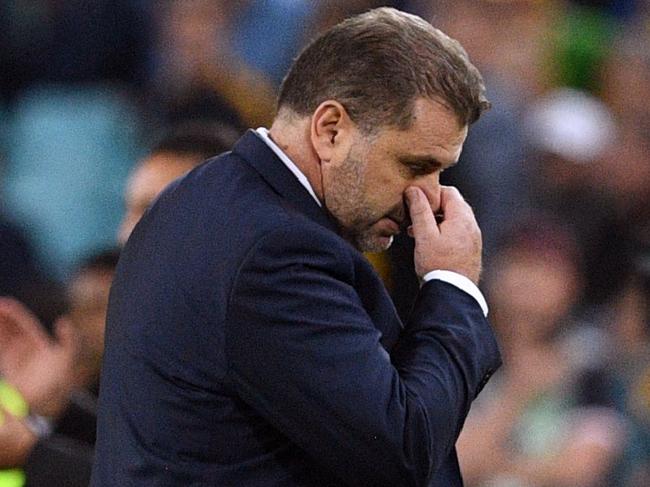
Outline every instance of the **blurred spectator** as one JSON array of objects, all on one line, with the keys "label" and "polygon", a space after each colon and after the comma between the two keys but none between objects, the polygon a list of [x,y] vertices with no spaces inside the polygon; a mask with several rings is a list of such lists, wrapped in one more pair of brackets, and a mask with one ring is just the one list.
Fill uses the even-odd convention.
[{"label": "blurred spectator", "polygon": [[609,201],[616,216],[618,224],[624,231],[624,235],[619,237],[617,245],[623,248],[629,242],[642,240],[644,232],[650,225],[650,132],[646,131],[643,125],[636,124],[627,118],[621,126],[621,135],[616,145],[608,148],[603,157],[596,161],[589,176],[592,191],[601,195]]},{"label": "blurred spectator", "polygon": [[537,100],[531,108],[527,118],[529,141],[533,148],[540,152],[555,156],[559,159],[560,167],[554,169],[547,177],[552,180],[547,183],[556,182],[564,186],[577,184],[577,180],[583,180],[585,175],[580,173],[579,168],[597,160],[616,140],[617,130],[614,119],[607,107],[600,101],[587,93],[573,89],[566,88],[556,90]]},{"label": "blurred spectator", "polygon": [[235,16],[245,4],[220,0],[168,0],[162,3],[157,16],[158,46],[154,79],[155,103],[161,107],[163,116],[172,123],[198,119],[216,121],[240,127],[264,125],[272,117],[274,109],[273,88],[268,78],[248,65],[232,51],[230,36]]},{"label": "blurred spectator", "polygon": [[[5,413],[5,421],[0,424],[0,467],[22,467],[29,486],[34,487],[64,485],[68,487],[85,486],[89,483],[95,437],[96,402],[103,347],[105,318],[109,290],[119,254],[114,250],[93,256],[85,261],[75,273],[68,287],[69,311],[57,322],[55,339],[49,338],[36,317],[18,301],[0,297],[0,376],[20,393],[31,411],[55,425],[52,436],[48,431],[34,432],[30,422]],[[238,134],[233,128],[221,125],[188,124],[177,128],[158,143],[149,156],[139,163],[130,178],[126,193],[127,209],[118,239],[123,243],[139,219],[160,192],[172,181],[208,158],[229,149]]]},{"label": "blurred spectator", "polygon": [[638,130],[648,133],[648,126],[650,118],[650,107],[645,103],[639,103],[639,100],[646,100],[650,95],[650,28],[641,23],[631,26],[615,43],[610,55],[605,62],[602,73],[602,86],[601,90],[603,98],[620,119],[640,124],[640,127],[632,127],[633,130]]},{"label": "blurred spectator", "polygon": [[[585,375],[586,370],[599,370],[585,358],[604,358],[590,352],[592,341],[581,341],[588,346],[583,351],[575,346],[582,342],[574,338],[577,330],[572,326],[571,311],[579,301],[582,283],[578,252],[574,240],[556,224],[542,220],[534,220],[519,229],[508,239],[494,263],[488,284],[492,320],[500,337],[505,366],[486,389],[470,413],[459,441],[460,462],[469,486],[512,487],[536,487],[551,486],[592,487],[606,485],[609,473],[622,448],[625,432],[622,421],[613,408],[611,397],[606,390],[608,380],[595,381],[592,374]],[[596,383],[601,390],[596,400],[593,393],[587,398],[579,398],[580,382],[589,376],[592,389]]]},{"label": "blurred spectator", "polygon": [[[38,414],[23,420],[11,417],[0,426],[0,437],[4,438],[0,466],[22,467],[28,485],[34,487],[64,485],[72,487],[88,485],[92,465],[96,420],[96,404],[108,294],[118,256],[118,252],[110,251],[93,256],[81,265],[69,286],[70,311],[58,321],[56,339],[52,340],[46,335],[37,319],[18,302],[4,298],[0,301],[0,334],[3,338],[0,353],[0,372],[5,380],[17,389],[29,406],[30,414]],[[7,433],[9,427],[13,432],[13,442]],[[36,419],[41,423],[39,428],[33,428]]]},{"label": "blurred spectator", "polygon": [[125,202],[126,210],[119,229],[117,239],[119,244],[124,244],[136,224],[157,196],[170,182],[179,177],[206,159],[217,155],[230,149],[236,140],[238,132],[235,128],[215,123],[186,123],[175,128],[154,147],[148,156],[138,163],[130,177],[125,192]]},{"label": "blurred spectator", "polygon": [[[619,224],[611,199],[602,189],[591,186],[590,177],[598,161],[603,160],[610,151],[619,152],[623,149],[619,136],[619,129],[611,113],[601,101],[581,91],[566,88],[551,92],[531,106],[525,121],[527,139],[532,152],[528,162],[532,168],[533,206],[555,215],[557,219],[572,227],[584,257],[585,295],[586,305],[601,304],[618,291],[625,276],[625,252],[612,252],[612,248],[618,246],[625,241],[625,227]],[[609,279],[603,280],[605,274]]]},{"label": "blurred spectator", "polygon": [[554,0],[543,1],[529,0],[496,1],[492,0],[439,0],[432,3],[431,11],[432,23],[459,41],[465,48],[488,82],[488,93],[491,86],[498,85],[500,90],[507,90],[511,103],[524,104],[532,98],[548,89],[552,81],[552,72],[551,67],[554,30],[558,20],[564,16],[566,7],[564,1]]},{"label": "blurred spectator", "polygon": [[611,336],[609,346],[613,352],[611,366],[617,373],[620,383],[620,406],[627,414],[630,439],[627,444],[624,456],[619,466],[616,484],[626,487],[642,487],[650,484],[650,246],[647,242],[644,250],[639,251],[633,260],[634,265],[623,289],[614,299],[609,312],[603,317]]},{"label": "blurred spectator", "polygon": [[[600,78],[602,83],[601,90],[604,99],[619,118],[632,120],[638,123],[647,124],[650,119],[650,108],[648,104],[638,102],[650,98],[650,20],[641,18],[620,29],[607,58],[604,63]],[[646,125],[645,133],[649,132]]]},{"label": "blurred spectator", "polygon": [[119,257],[119,250],[113,249],[98,253],[85,260],[75,273],[68,286],[69,311],[66,315],[73,327],[78,344],[75,360],[75,383],[84,385],[95,395],[97,394],[99,375],[104,346],[104,327],[108,302],[108,293]]},{"label": "blurred spectator", "polygon": [[[615,43],[604,69],[602,92],[604,98],[619,118],[621,127],[621,141],[597,162],[591,175],[593,188],[605,194],[611,199],[621,226],[625,228],[628,235],[628,240],[650,241],[650,108],[647,104],[639,101],[650,98],[650,16],[646,15],[645,19],[637,19],[623,31]],[[650,8],[650,4],[646,3],[646,8]]]}]

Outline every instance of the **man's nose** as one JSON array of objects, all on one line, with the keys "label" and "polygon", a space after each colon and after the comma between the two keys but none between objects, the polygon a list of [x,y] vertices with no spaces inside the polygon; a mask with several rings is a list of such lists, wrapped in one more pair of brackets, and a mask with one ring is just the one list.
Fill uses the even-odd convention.
[{"label": "man's nose", "polygon": [[414,185],[419,187],[425,194],[434,212],[438,210],[440,206],[440,195],[441,191],[439,179],[440,171],[436,171],[428,175],[421,177]]}]

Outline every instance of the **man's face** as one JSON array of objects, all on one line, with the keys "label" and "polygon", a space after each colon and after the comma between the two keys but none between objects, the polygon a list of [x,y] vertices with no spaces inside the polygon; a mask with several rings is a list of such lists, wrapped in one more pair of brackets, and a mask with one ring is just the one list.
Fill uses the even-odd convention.
[{"label": "man's face", "polygon": [[352,140],[347,144],[347,151],[323,167],[323,196],[325,205],[338,222],[344,236],[361,251],[378,252],[386,249],[391,245],[393,237],[406,227],[409,212],[404,203],[404,191],[410,186],[418,186],[425,192],[434,211],[438,210],[440,202],[439,176],[441,171],[456,163],[460,155],[467,133],[467,126],[460,126],[455,114],[437,102],[419,98],[414,105],[412,125],[407,129],[384,128],[369,136],[356,129],[350,136]]},{"label": "man's face", "polygon": [[140,162],[129,178],[125,195],[125,201],[126,211],[118,232],[118,243],[123,246],[135,226],[148,208],[164,188],[173,181],[184,174],[195,166],[199,156],[181,156],[169,153],[157,153]]}]

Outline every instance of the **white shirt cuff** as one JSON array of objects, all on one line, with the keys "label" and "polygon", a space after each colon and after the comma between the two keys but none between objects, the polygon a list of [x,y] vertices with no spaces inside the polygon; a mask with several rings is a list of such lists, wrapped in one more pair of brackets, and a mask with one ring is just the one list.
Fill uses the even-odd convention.
[{"label": "white shirt cuff", "polygon": [[423,281],[427,282],[434,279],[440,280],[448,283],[458,288],[467,293],[477,301],[481,308],[485,317],[488,315],[488,305],[483,295],[477,286],[467,277],[455,272],[446,270],[435,270],[429,272],[423,277]]}]

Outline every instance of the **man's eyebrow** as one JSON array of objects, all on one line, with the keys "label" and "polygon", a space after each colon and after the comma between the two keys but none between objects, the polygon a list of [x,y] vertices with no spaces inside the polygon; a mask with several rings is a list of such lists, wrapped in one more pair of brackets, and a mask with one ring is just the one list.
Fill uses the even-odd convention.
[{"label": "man's eyebrow", "polygon": [[435,158],[431,156],[404,155],[397,157],[401,164],[408,165],[418,165],[429,168],[433,169],[444,168],[448,168],[456,165],[457,161],[455,161],[449,164],[448,163],[444,163]]}]

